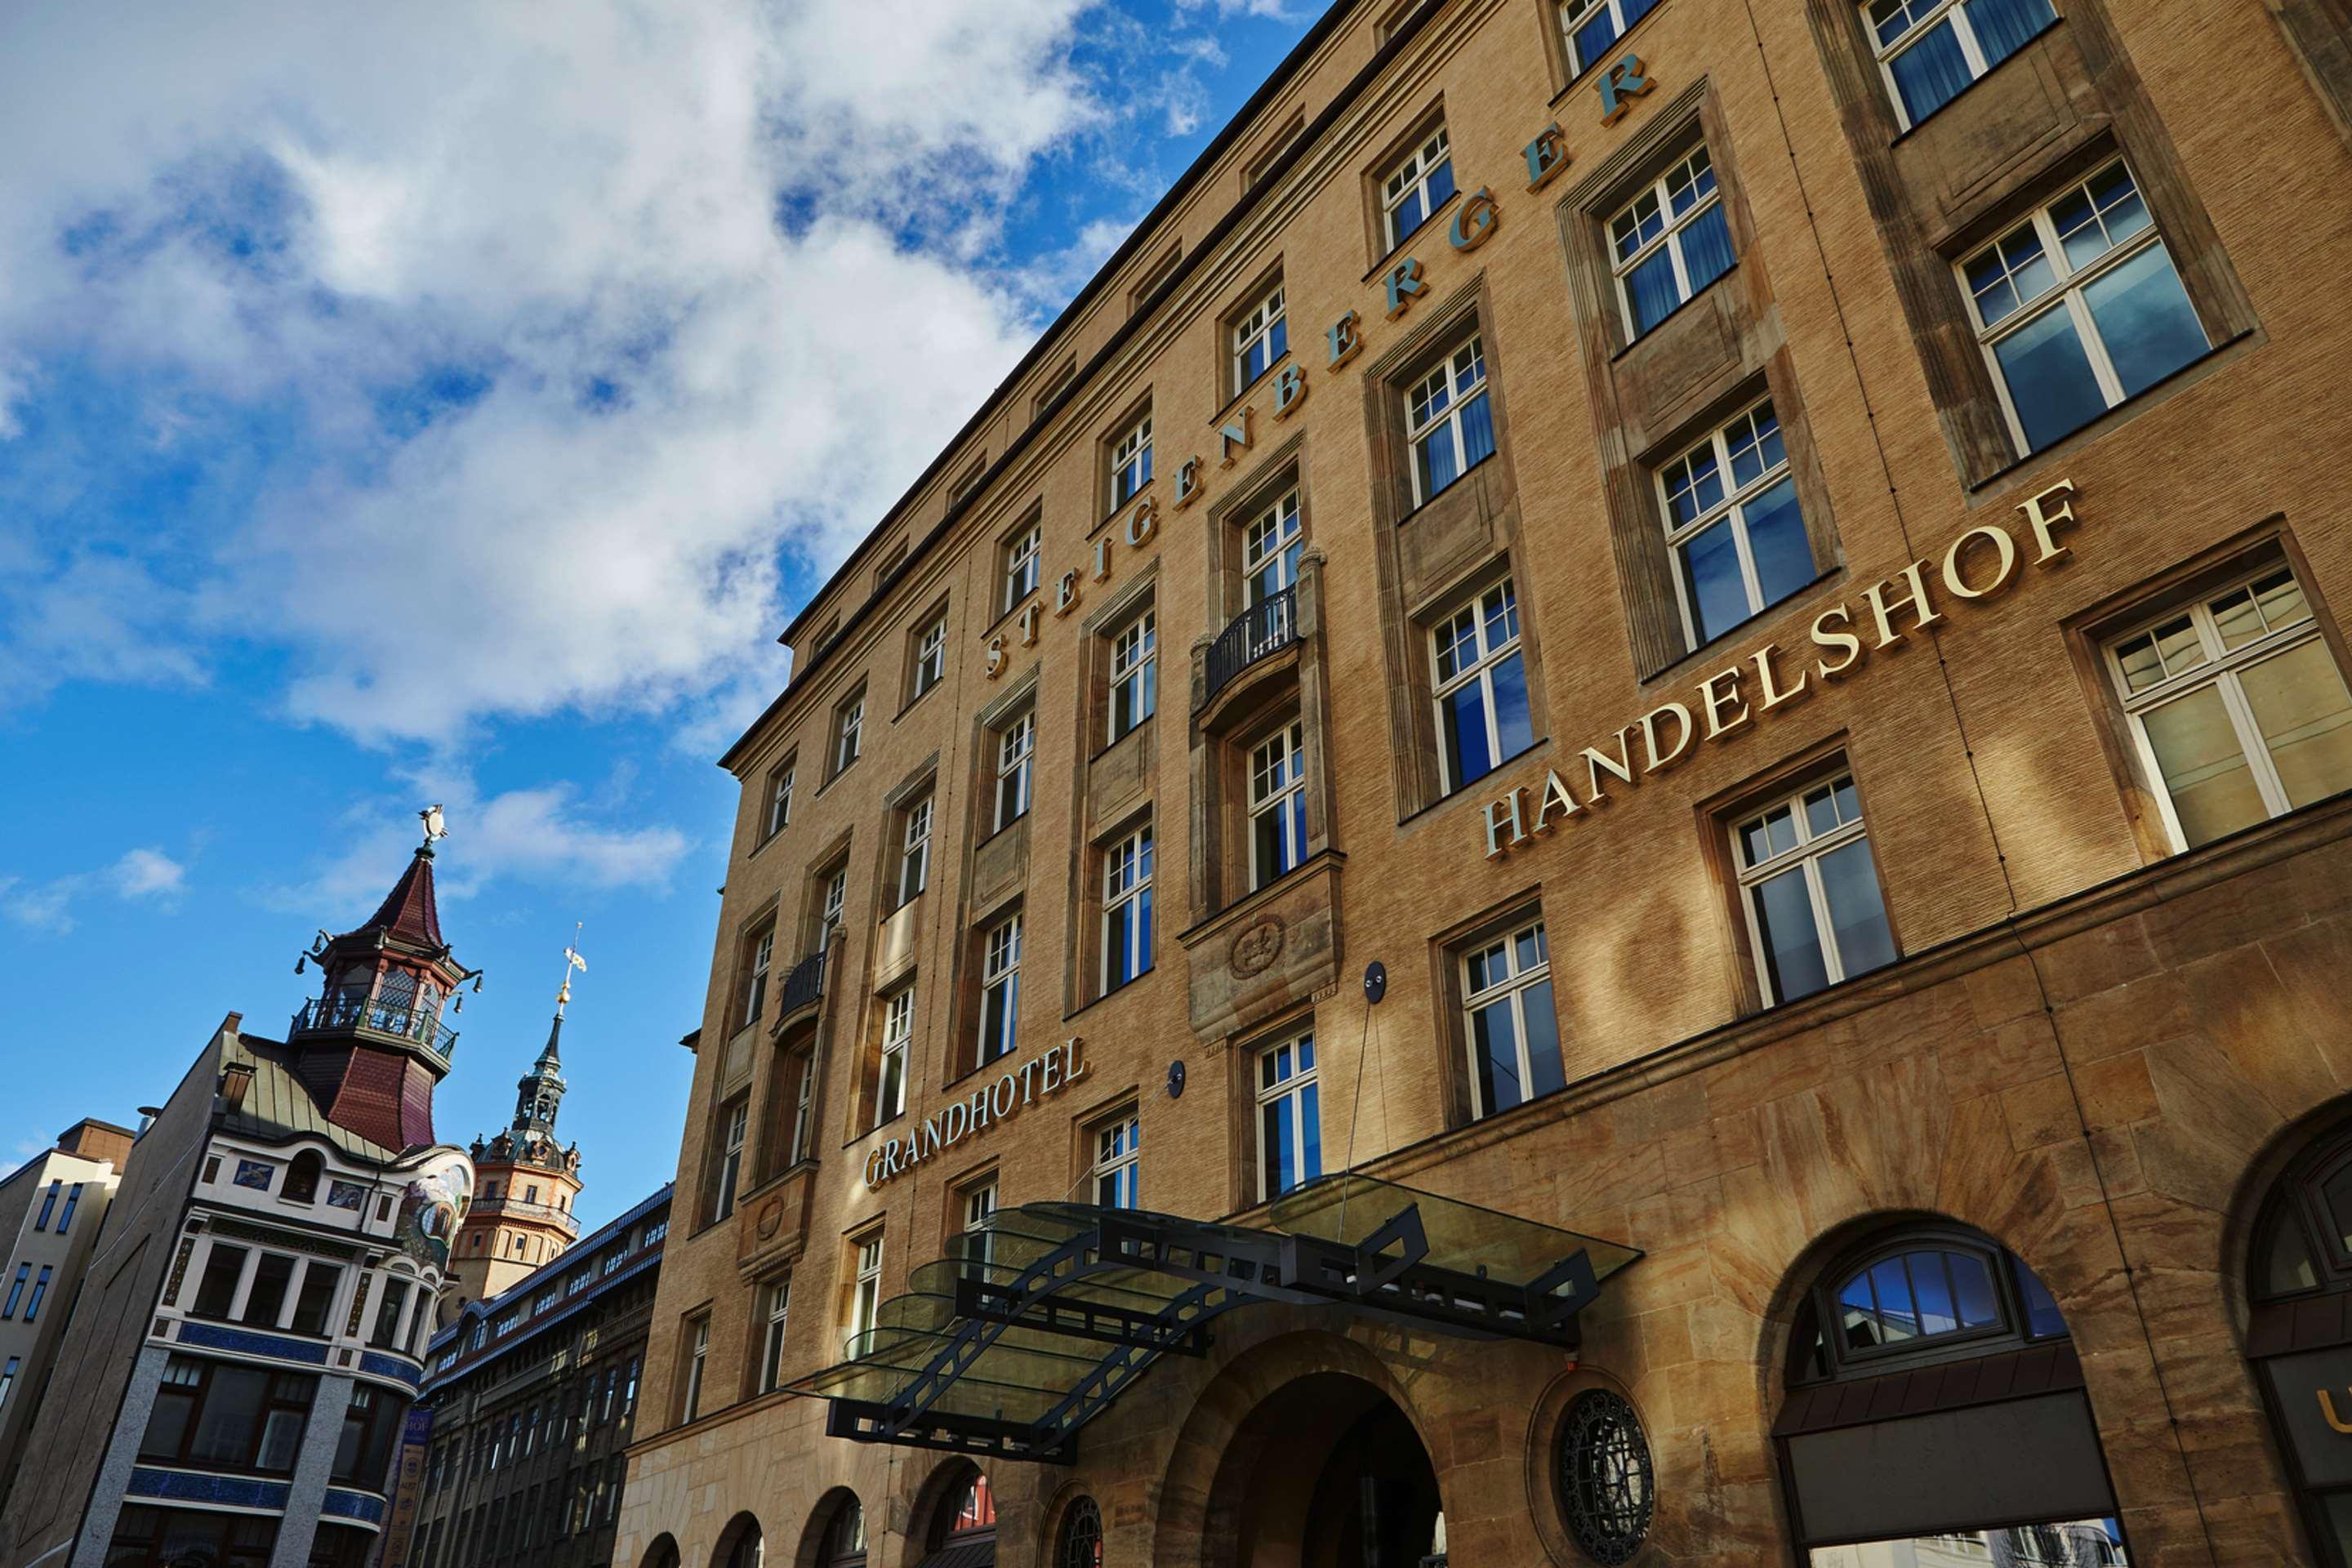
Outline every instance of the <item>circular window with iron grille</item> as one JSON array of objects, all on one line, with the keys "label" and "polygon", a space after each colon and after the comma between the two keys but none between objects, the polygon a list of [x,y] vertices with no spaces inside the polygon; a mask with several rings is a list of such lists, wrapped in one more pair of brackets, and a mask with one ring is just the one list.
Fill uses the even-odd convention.
[{"label": "circular window with iron grille", "polygon": [[1596,1563],[1613,1565],[1629,1563],[1645,1538],[1654,1515],[1654,1473],[1652,1455],[1635,1413],[1628,1402],[1611,1391],[1595,1389],[1580,1394],[1570,1403],[1563,1423],[1558,1463],[1558,1485],[1569,1527],[1580,1548]]}]

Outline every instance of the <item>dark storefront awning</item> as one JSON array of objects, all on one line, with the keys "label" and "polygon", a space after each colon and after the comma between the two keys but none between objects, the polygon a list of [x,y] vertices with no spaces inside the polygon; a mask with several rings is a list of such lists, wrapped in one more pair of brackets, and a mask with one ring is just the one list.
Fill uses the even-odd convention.
[{"label": "dark storefront awning", "polygon": [[915,1269],[908,1292],[881,1303],[873,1327],[848,1344],[849,1359],[791,1384],[793,1392],[830,1401],[828,1432],[856,1440],[1054,1462],[1071,1459],[1076,1433],[1164,1353],[1203,1354],[1211,1319],[1260,1300],[1337,1306],[1428,1331],[1474,1337],[1508,1337],[1575,1349],[1578,1313],[1594,1300],[1601,1282],[1641,1256],[1635,1249],[1355,1174],[1309,1184],[1266,1207],[1262,1226],[1213,1224],[1143,1211],[1053,1202],[1000,1211],[956,1241],[956,1254]]}]

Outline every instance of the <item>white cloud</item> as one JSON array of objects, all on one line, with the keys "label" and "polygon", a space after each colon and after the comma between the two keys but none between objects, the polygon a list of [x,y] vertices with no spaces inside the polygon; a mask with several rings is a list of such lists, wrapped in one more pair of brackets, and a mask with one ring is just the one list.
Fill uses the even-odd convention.
[{"label": "white cloud", "polygon": [[153,847],[134,847],[106,867],[29,884],[18,876],[0,876],[0,913],[26,929],[58,935],[69,933],[76,925],[75,904],[89,895],[107,895],[124,901],[151,900],[168,908],[184,889],[186,866]]}]

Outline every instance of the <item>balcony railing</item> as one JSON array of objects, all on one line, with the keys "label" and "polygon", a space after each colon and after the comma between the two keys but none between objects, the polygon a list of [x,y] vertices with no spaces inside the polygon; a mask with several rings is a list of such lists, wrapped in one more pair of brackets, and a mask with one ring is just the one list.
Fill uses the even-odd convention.
[{"label": "balcony railing", "polygon": [[1249,666],[1286,647],[1297,638],[1295,587],[1266,597],[1235,617],[1207,650],[1204,660],[1205,697],[1212,699]]},{"label": "balcony railing", "polygon": [[468,1213],[484,1212],[518,1216],[551,1223],[575,1238],[580,1229],[579,1220],[569,1212],[543,1203],[501,1195],[497,1197],[477,1198]]},{"label": "balcony railing", "polygon": [[446,1062],[452,1057],[458,1032],[440,1021],[438,1002],[428,1008],[417,1005],[415,998],[353,989],[331,991],[307,1004],[294,1016],[289,1032],[355,1028],[419,1043]]},{"label": "balcony railing", "polygon": [[785,979],[780,1000],[780,1014],[787,1014],[818,1001],[823,995],[826,951],[822,948],[795,963]]}]

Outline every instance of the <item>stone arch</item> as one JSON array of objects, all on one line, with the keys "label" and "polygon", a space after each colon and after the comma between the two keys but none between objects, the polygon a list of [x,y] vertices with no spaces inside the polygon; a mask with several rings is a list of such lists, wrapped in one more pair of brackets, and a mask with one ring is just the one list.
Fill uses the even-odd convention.
[{"label": "stone arch", "polygon": [[858,1494],[847,1486],[835,1486],[821,1495],[804,1523],[792,1559],[792,1568],[824,1568],[835,1559],[828,1552],[835,1525],[843,1518],[845,1510],[855,1510],[862,1520],[863,1505]]},{"label": "stone arch", "polygon": [[641,1559],[641,1568],[680,1568],[681,1555],[677,1543],[672,1535],[666,1531],[656,1536]]},{"label": "stone arch", "polygon": [[709,1562],[709,1568],[761,1568],[765,1537],[757,1518],[748,1510],[734,1515],[721,1531],[713,1546]]}]

